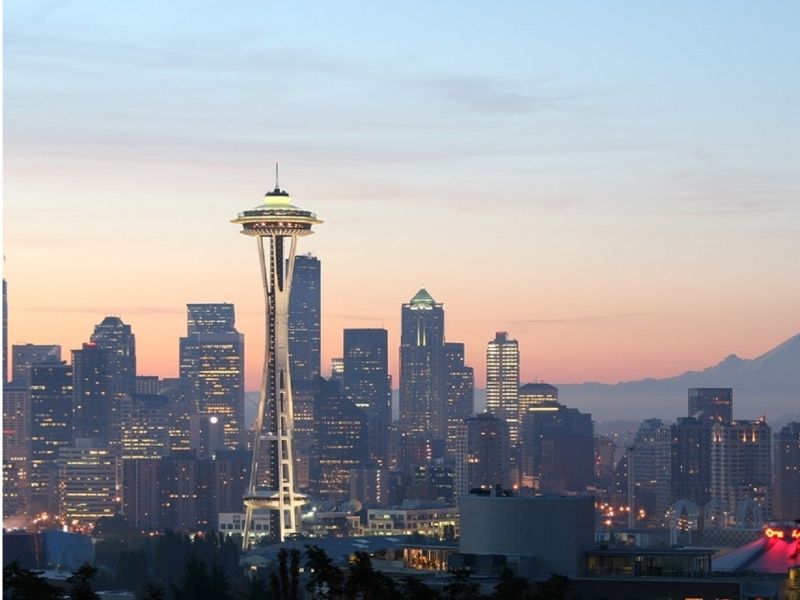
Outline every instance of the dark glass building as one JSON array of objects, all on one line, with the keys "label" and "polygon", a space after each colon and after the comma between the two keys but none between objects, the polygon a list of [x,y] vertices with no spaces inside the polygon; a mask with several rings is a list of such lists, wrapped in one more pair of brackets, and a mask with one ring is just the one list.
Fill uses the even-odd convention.
[{"label": "dark glass building", "polygon": [[465,351],[463,343],[455,343],[445,342],[444,347],[445,373],[445,393],[447,409],[447,450],[453,456],[455,452],[455,441],[458,429],[465,419],[473,415],[474,409],[474,372],[472,367],[465,365]]},{"label": "dark glass building", "polygon": [[57,491],[55,487],[58,470],[57,460],[60,448],[72,446],[73,440],[73,367],[63,362],[58,363],[34,365],[31,369],[30,401],[31,419],[30,435],[31,443],[30,479],[31,505],[33,513],[48,512],[52,514],[56,512]]},{"label": "dark glass building", "polygon": [[384,329],[345,329],[343,336],[343,359],[344,363],[343,382],[344,396],[364,412],[368,419],[368,434],[370,459],[377,464],[386,466],[388,455],[388,429],[391,422],[391,385],[388,370],[388,332]]},{"label": "dark glass building", "polygon": [[331,500],[345,500],[350,496],[350,470],[363,468],[368,463],[367,430],[367,417],[364,411],[351,402],[326,380],[318,378],[318,389],[314,399],[314,443],[309,469],[309,488],[314,495]]},{"label": "dark glass building", "polygon": [[486,412],[464,419],[459,432],[457,448],[455,479],[455,496],[467,495],[473,488],[491,488],[498,484],[503,488],[510,488],[510,439],[507,421]]},{"label": "dark glass building", "polygon": [[16,344],[12,346],[12,380],[14,383],[26,386],[30,385],[31,368],[34,364],[49,363],[60,363],[61,359],[61,347],[57,345],[28,344]]},{"label": "dark glass building", "polygon": [[288,328],[289,341],[290,369],[293,388],[298,388],[312,385],[316,377],[320,375],[321,315],[321,289],[320,285],[321,271],[319,259],[309,254],[296,256],[290,291]]},{"label": "dark glass building", "polygon": [[523,485],[528,487],[531,481],[542,491],[559,492],[569,491],[582,492],[592,482],[594,469],[594,448],[592,415],[562,405],[551,399],[535,406],[529,406],[522,419],[520,461]]},{"label": "dark glass building", "polygon": [[184,398],[194,403],[197,413],[214,415],[223,420],[225,445],[231,449],[240,446],[244,419],[244,336],[235,329],[233,304],[188,304],[187,336],[180,339],[180,375]]},{"label": "dark glass building", "polygon": [[775,494],[774,511],[775,517],[779,519],[792,520],[800,518],[800,422],[794,421],[784,426],[774,437],[774,490]]},{"label": "dark glass building", "polygon": [[690,388],[688,391],[688,416],[697,418],[702,421],[726,424],[730,424],[732,420],[732,388]]},{"label": "dark glass building", "polygon": [[130,325],[124,324],[119,317],[106,316],[100,324],[96,325],[90,340],[100,348],[109,351],[108,363],[111,379],[111,393],[115,397],[125,394],[132,397],[136,390],[136,361],[135,338]]},{"label": "dark glass building", "polygon": [[84,343],[81,349],[72,350],[73,380],[73,420],[74,438],[92,438],[103,444],[109,444],[112,439],[113,409],[111,390],[111,372],[109,366],[109,352],[93,343]]},{"label": "dark glass building", "polygon": [[436,302],[424,288],[418,291],[410,301],[402,306],[401,320],[400,371],[400,425],[403,430],[416,434],[428,434],[439,440],[445,440],[447,418],[445,390],[444,331],[444,306]]}]

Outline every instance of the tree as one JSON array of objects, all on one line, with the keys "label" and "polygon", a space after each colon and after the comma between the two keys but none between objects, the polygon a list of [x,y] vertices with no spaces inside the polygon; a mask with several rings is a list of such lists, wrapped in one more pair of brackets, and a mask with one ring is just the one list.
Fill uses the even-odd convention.
[{"label": "tree", "polygon": [[401,590],[401,595],[405,598],[416,600],[438,600],[441,598],[441,594],[437,591],[431,588],[415,577],[405,577]]},{"label": "tree", "polygon": [[230,583],[219,561],[215,560],[212,566],[208,595],[209,599],[218,600],[229,600],[231,597],[230,591],[231,587]]},{"label": "tree", "polygon": [[271,587],[274,600],[298,600],[299,588],[300,551],[293,549],[289,553],[284,547],[279,551],[278,558],[279,561],[278,572],[271,575]]},{"label": "tree", "polygon": [[478,600],[484,597],[480,592],[480,585],[470,580],[470,570],[465,568],[450,570],[451,578],[448,584],[444,586],[444,592],[443,596],[445,600]]},{"label": "tree", "polygon": [[397,595],[394,582],[388,577],[379,572],[374,570],[369,554],[365,552],[356,552],[349,566],[348,577],[345,586],[345,599],[350,600],[389,600]]},{"label": "tree", "polygon": [[70,600],[100,600],[100,596],[93,591],[91,584],[92,580],[97,573],[97,569],[90,564],[86,563],[73,572],[66,582],[71,584],[70,595]]},{"label": "tree", "polygon": [[212,600],[209,596],[209,577],[204,564],[195,556],[193,556],[187,561],[181,587],[172,584],[172,594],[175,600]]},{"label": "tree", "polygon": [[569,587],[569,578],[563,575],[551,573],[550,577],[545,581],[537,585],[533,598],[535,600],[564,600],[567,591]]},{"label": "tree", "polygon": [[306,586],[309,596],[312,600],[340,600],[343,596],[343,576],[340,570],[334,566],[331,560],[323,550],[317,546],[308,546],[306,553],[306,566],[310,572],[310,577]]},{"label": "tree", "polygon": [[164,588],[156,584],[150,583],[146,585],[144,593],[140,596],[141,600],[165,600],[166,593]]},{"label": "tree", "polygon": [[61,589],[48,583],[42,575],[42,572],[29,570],[21,567],[18,562],[14,561],[7,565],[3,570],[3,598],[10,600],[59,600],[64,593]]},{"label": "tree", "polygon": [[500,574],[500,580],[496,586],[492,595],[492,600],[524,600],[527,596],[529,588],[529,583],[527,579],[516,576],[510,568],[504,568]]},{"label": "tree", "polygon": [[271,597],[268,595],[269,591],[267,586],[262,577],[254,576],[250,581],[247,591],[243,593],[242,600],[266,600]]}]

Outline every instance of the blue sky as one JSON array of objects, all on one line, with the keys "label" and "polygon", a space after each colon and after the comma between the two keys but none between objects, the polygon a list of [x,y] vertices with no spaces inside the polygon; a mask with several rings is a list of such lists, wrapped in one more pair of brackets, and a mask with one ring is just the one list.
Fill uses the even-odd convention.
[{"label": "blue sky", "polygon": [[[165,375],[173,371],[183,303],[218,299],[237,302],[245,331],[258,336],[258,290],[242,283],[255,275],[255,256],[226,222],[272,185],[272,162],[282,162],[282,186],[327,221],[303,248],[316,252],[325,264],[326,359],[336,355],[342,327],[382,324],[396,332],[400,306],[424,283],[448,307],[449,339],[464,340],[480,380],[485,344],[499,328],[520,338],[524,375],[555,380],[615,380],[703,367],[730,352],[756,355],[800,330],[798,269],[800,130],[800,5],[795,2],[655,2],[383,3],[16,2],[5,5],[5,267],[12,291],[12,342],[54,340],[76,348],[105,311],[129,317],[151,357],[148,367]],[[52,271],[53,256],[82,268]]]}]

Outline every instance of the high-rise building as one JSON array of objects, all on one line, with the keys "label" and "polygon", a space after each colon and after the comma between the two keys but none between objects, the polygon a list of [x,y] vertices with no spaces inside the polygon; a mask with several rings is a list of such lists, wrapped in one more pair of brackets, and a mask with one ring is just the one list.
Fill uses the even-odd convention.
[{"label": "high-rise building", "polygon": [[711,486],[711,426],[710,422],[692,417],[681,417],[670,427],[671,435],[670,502],[674,503],[686,498],[703,507],[710,500]]},{"label": "high-rise building", "polygon": [[187,305],[187,335],[191,336],[199,334],[228,333],[237,333],[235,327],[235,309],[233,304],[229,303],[191,303]]},{"label": "high-rise building", "polygon": [[3,370],[2,379],[2,383],[5,383],[8,379],[8,316],[7,283],[4,278],[2,281],[2,337],[3,341],[2,352],[2,366]]},{"label": "high-rise building", "polygon": [[47,512],[54,515],[57,511],[57,478],[58,468],[57,461],[60,449],[73,445],[73,367],[63,362],[34,365],[31,369],[30,401],[31,419],[30,438],[31,448],[30,452],[31,464],[30,482],[31,488],[31,505],[33,513]]},{"label": "high-rise building", "polygon": [[468,495],[471,489],[480,488],[493,488],[496,484],[508,489],[510,485],[509,454],[509,436],[507,422],[489,413],[485,412],[466,419],[458,435],[455,477],[455,496]]},{"label": "high-rise building", "polygon": [[558,402],[558,388],[546,383],[528,383],[521,386],[519,390],[519,402],[520,412],[519,421],[521,424],[525,414],[530,411],[535,411],[538,407],[551,405]]},{"label": "high-rise building", "polygon": [[437,303],[423,287],[411,299],[409,303],[403,304],[401,315],[400,378],[399,408],[401,429],[416,434],[428,434],[439,440],[446,440],[446,415],[444,341],[444,311],[442,303]]},{"label": "high-rise building", "polygon": [[30,385],[30,379],[31,367],[36,364],[40,364],[53,363],[57,364],[61,362],[61,349],[60,345],[45,345],[28,343],[26,344],[14,344],[12,347],[12,382],[25,386]]},{"label": "high-rise building", "polygon": [[635,435],[633,445],[629,450],[629,458],[631,465],[629,473],[633,475],[632,488],[634,496],[636,520],[658,521],[663,519],[670,504],[670,461],[671,445],[670,430],[661,419],[653,418],[642,422]]},{"label": "high-rise building", "polygon": [[124,397],[122,410],[124,416],[122,425],[121,438],[121,458],[125,460],[163,457],[170,453],[170,442],[171,410],[168,397],[161,395],[136,394]]},{"label": "high-rise building", "polygon": [[688,391],[688,416],[707,422],[729,424],[732,420],[732,388],[690,388]]},{"label": "high-rise building", "polygon": [[265,195],[263,203],[252,209],[242,212],[233,222],[242,226],[244,235],[255,237],[259,256],[266,310],[266,348],[258,411],[256,419],[250,484],[244,497],[246,515],[242,546],[246,549],[251,545],[250,529],[255,511],[268,510],[270,515],[270,532],[275,539],[282,541],[288,536],[299,532],[300,507],[305,503],[305,497],[298,493],[294,475],[292,374],[289,355],[289,307],[294,270],[297,238],[312,233],[312,225],[320,223],[315,214],[293,205],[289,194],[279,188],[276,174],[276,188]]},{"label": "high-rise building", "polygon": [[343,383],[343,392],[346,398],[366,413],[368,421],[368,440],[370,460],[379,465],[386,466],[388,457],[388,429],[391,422],[391,385],[388,370],[388,332],[384,329],[345,329],[343,335],[343,358],[344,362]]},{"label": "high-rise building", "polygon": [[[729,516],[729,520],[743,526],[748,518],[747,513],[742,511],[742,501],[751,500],[761,508],[763,518],[769,518],[771,514],[772,491],[771,487],[772,473],[772,439],[770,426],[762,419],[752,421],[738,420],[729,424],[717,423],[711,427],[711,497],[721,503],[722,508]],[[755,516],[753,524],[758,525],[759,518]]]},{"label": "high-rise building", "polygon": [[135,384],[136,386],[135,393],[140,394],[151,394],[151,395],[160,393],[162,384],[161,379],[157,376],[141,375],[137,375]]},{"label": "high-rise building", "polygon": [[775,494],[774,515],[777,519],[792,520],[800,518],[800,422],[794,421],[784,426],[774,437],[774,490]]},{"label": "high-rise building", "polygon": [[114,454],[103,441],[89,438],[78,438],[73,446],[59,448],[59,512],[62,522],[69,523],[76,521],[83,524],[92,525],[102,518],[115,516],[119,508],[119,496],[117,488],[118,466]]},{"label": "high-rise building", "polygon": [[109,366],[109,351],[101,348],[93,343],[84,343],[81,349],[72,350],[73,380],[73,416],[74,438],[91,438],[97,440],[102,440],[101,445],[108,444],[112,441],[114,411],[111,392],[111,374]]},{"label": "high-rise building", "polygon": [[321,268],[319,259],[309,254],[295,256],[289,303],[288,326],[289,352],[293,387],[298,388],[314,384],[315,378],[320,375],[321,321]]},{"label": "high-rise building", "polygon": [[592,481],[594,465],[593,425],[591,415],[549,400],[536,405],[529,405],[521,423],[520,450],[521,484],[526,487],[535,487],[541,491],[556,492],[570,491],[583,492]]},{"label": "high-rise building", "polygon": [[215,415],[224,420],[226,447],[235,448],[241,444],[244,419],[244,336],[235,329],[233,304],[187,304],[187,336],[180,339],[180,375],[185,398],[193,402],[199,414]]},{"label": "high-rise building", "polygon": [[108,366],[111,378],[111,393],[116,398],[122,395],[132,396],[136,391],[136,361],[135,338],[130,325],[125,324],[118,316],[106,316],[100,324],[96,325],[90,340],[100,348],[108,351]]},{"label": "high-rise building", "polygon": [[447,449],[451,456],[455,456],[456,437],[458,429],[465,419],[473,415],[474,409],[474,375],[473,368],[465,365],[464,343],[457,343],[445,342],[444,347],[445,373],[445,390],[447,410]]},{"label": "high-rise building", "polygon": [[29,483],[30,421],[30,399],[28,386],[12,382],[3,385],[3,426],[2,455],[4,475],[8,475],[8,479],[3,482],[3,516],[8,517],[23,514],[27,511]]},{"label": "high-rise building", "polygon": [[315,435],[309,468],[309,489],[317,496],[327,499],[341,501],[348,498],[350,490],[350,470],[363,468],[369,461],[367,438],[368,418],[365,411],[358,407],[328,382],[318,377],[319,388],[314,400],[314,421]]},{"label": "high-rise building", "polygon": [[520,363],[518,341],[509,338],[507,332],[497,332],[494,339],[488,343],[486,358],[486,401],[487,411],[502,419],[506,420],[509,426],[509,435],[512,446],[517,446],[519,439],[520,416],[519,397],[519,367]]}]

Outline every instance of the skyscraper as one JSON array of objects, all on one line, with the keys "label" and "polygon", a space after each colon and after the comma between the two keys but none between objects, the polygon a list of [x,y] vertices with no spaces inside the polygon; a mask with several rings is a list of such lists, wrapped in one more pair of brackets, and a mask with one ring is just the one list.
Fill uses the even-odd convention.
[{"label": "skyscraper", "polygon": [[688,391],[688,416],[693,417],[706,422],[729,424],[732,420],[732,388],[690,388]]},{"label": "skyscraper", "polygon": [[401,314],[400,379],[400,424],[402,429],[408,432],[431,435],[438,440],[446,440],[446,412],[444,346],[444,306],[436,301],[423,287],[412,298],[409,303],[403,304]]},{"label": "skyscraper", "polygon": [[[747,515],[741,511],[740,502],[752,499],[761,509],[763,519],[771,516],[772,484],[772,439],[770,426],[762,419],[753,421],[737,420],[727,425],[719,423],[713,425],[711,431],[711,497],[719,501],[731,520],[742,526],[746,523]],[[756,517],[754,525],[760,525]]]},{"label": "skyscraper", "polygon": [[246,513],[243,544],[246,550],[251,543],[250,534],[254,511],[270,510],[270,534],[281,542],[289,535],[299,532],[300,508],[306,499],[297,492],[294,476],[292,383],[289,355],[289,301],[295,264],[297,237],[312,234],[311,225],[320,223],[315,214],[294,206],[288,193],[279,189],[276,166],[276,188],[265,195],[263,203],[252,209],[244,211],[232,222],[243,226],[242,233],[256,238],[265,300],[265,321],[266,344],[259,403],[256,419],[250,484],[244,497]]},{"label": "skyscraper", "polygon": [[363,468],[369,459],[367,440],[368,419],[365,411],[349,400],[328,381],[318,378],[317,382],[319,387],[314,400],[314,423],[315,433],[309,470],[309,487],[315,495],[323,498],[340,501],[347,499],[350,491],[350,470]]},{"label": "skyscraper", "polygon": [[118,480],[118,464],[113,452],[107,447],[90,438],[77,439],[74,446],[62,447],[59,451],[59,513],[62,521],[66,523],[78,522],[93,525],[101,518],[114,516],[119,508],[117,488]]},{"label": "skyscraper", "polygon": [[57,345],[28,344],[14,344],[12,347],[12,381],[25,386],[30,385],[30,379],[31,367],[36,364],[51,363],[59,363],[61,360],[61,347]]},{"label": "skyscraper", "polygon": [[186,399],[194,402],[198,413],[216,416],[223,421],[226,447],[237,448],[241,442],[244,413],[244,336],[236,330],[233,304],[187,304],[187,336],[180,339],[180,376]]},{"label": "skyscraper", "polygon": [[289,349],[292,383],[294,388],[313,385],[316,377],[320,375],[321,315],[321,269],[319,259],[309,254],[295,257],[289,302],[288,325]]},{"label": "skyscraper", "polygon": [[551,399],[528,407],[521,424],[520,433],[520,461],[522,486],[535,487],[543,491],[557,492],[570,491],[582,492],[592,482],[594,459],[593,425],[591,415],[563,405]]},{"label": "skyscraper", "polygon": [[187,305],[187,335],[191,336],[199,334],[230,333],[236,333],[235,324],[235,309],[233,304],[229,303],[192,303]]},{"label": "skyscraper", "polygon": [[3,427],[2,454],[4,475],[8,475],[3,486],[3,516],[8,517],[24,513],[27,507],[28,501],[30,430],[30,405],[29,390],[27,386],[12,382],[3,385]]},{"label": "skyscraper", "polygon": [[447,407],[447,450],[453,456],[455,452],[456,438],[458,429],[465,419],[473,415],[474,409],[474,377],[473,368],[465,365],[464,352],[464,343],[456,343],[446,342],[444,346],[445,374],[445,391]]},{"label": "skyscraper", "polygon": [[135,338],[130,325],[124,324],[118,316],[106,316],[100,324],[96,325],[90,340],[99,348],[109,351],[108,366],[111,379],[111,394],[116,398],[124,394],[132,397],[136,390],[136,361]]},{"label": "skyscraper", "polygon": [[7,283],[4,278],[2,281],[2,337],[3,341],[2,354],[2,369],[3,367],[2,382],[5,383],[8,379],[8,312],[7,289]]},{"label": "skyscraper", "polygon": [[787,520],[800,518],[800,422],[792,421],[775,434],[774,445],[774,480],[775,494],[774,513],[776,518]]},{"label": "skyscraper", "polygon": [[368,432],[370,455],[371,460],[377,464],[386,465],[388,449],[388,428],[391,423],[391,386],[388,371],[388,332],[384,329],[345,329],[343,335],[343,357],[344,362],[343,389],[345,397],[365,413],[368,420]]},{"label": "skyscraper", "polygon": [[60,448],[71,446],[73,441],[73,367],[63,362],[35,365],[31,369],[30,399],[31,411],[31,428],[30,432],[31,448],[31,472],[30,476],[31,490],[31,504],[33,513],[46,512],[53,514],[57,511],[57,464]]},{"label": "skyscraper", "polygon": [[520,364],[518,342],[509,338],[507,332],[497,332],[495,338],[487,344],[486,367],[487,371],[486,390],[486,402],[487,410],[496,416],[507,421],[509,428],[509,435],[512,446],[516,446],[519,438],[519,368]]},{"label": "skyscraper", "polygon": [[93,343],[84,343],[81,349],[72,350],[73,380],[73,418],[74,438],[90,438],[101,440],[100,444],[109,444],[112,440],[113,408],[111,392],[111,373],[109,367],[109,351],[101,348]]},{"label": "skyscraper", "polygon": [[509,443],[508,426],[505,421],[486,412],[465,419],[459,434],[455,479],[456,496],[467,495],[471,489],[482,487],[487,488],[497,485],[507,488],[510,484],[509,457]]}]

